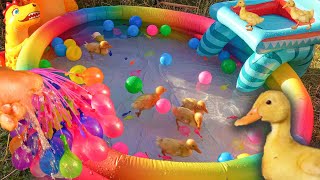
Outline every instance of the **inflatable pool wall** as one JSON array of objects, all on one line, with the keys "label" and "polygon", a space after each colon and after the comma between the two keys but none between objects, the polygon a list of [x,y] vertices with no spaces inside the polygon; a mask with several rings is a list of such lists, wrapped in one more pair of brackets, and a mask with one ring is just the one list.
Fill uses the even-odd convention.
[{"label": "inflatable pool wall", "polygon": [[245,0],[247,5],[246,9],[259,15],[264,17],[264,22],[253,28],[253,31],[247,31],[245,27],[246,22],[239,18],[239,9],[233,9],[237,2],[235,1],[213,4],[210,8],[210,16],[217,21],[206,31],[202,38],[199,46],[197,50],[198,54],[202,56],[212,56],[218,54],[221,50],[226,49],[234,56],[244,63],[238,78],[237,87],[240,91],[248,92],[253,91],[261,87],[272,72],[276,70],[281,64],[288,63],[296,72],[300,77],[304,74],[312,61],[314,50],[314,45],[320,43],[320,1],[316,0],[295,0],[297,7],[301,9],[315,9],[314,22],[311,29],[307,31],[306,26],[301,26],[292,31],[291,26],[297,23],[291,19],[288,10],[282,8],[285,3],[285,0]]}]

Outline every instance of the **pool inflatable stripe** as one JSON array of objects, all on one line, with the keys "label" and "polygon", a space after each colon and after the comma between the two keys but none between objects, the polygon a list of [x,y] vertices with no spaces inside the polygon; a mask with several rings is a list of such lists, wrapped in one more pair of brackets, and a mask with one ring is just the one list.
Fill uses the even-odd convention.
[{"label": "pool inflatable stripe", "polygon": [[283,63],[289,62],[299,75],[302,75],[310,64],[312,56],[314,51],[314,46],[307,46],[309,47],[304,47],[292,49],[286,49],[278,51],[265,54],[261,54],[253,53],[244,64],[244,68],[241,69],[237,84],[238,89],[244,92],[248,92],[254,89],[259,89],[264,84],[260,79],[265,79],[275,70]]},{"label": "pool inflatable stripe", "polygon": [[224,47],[228,42],[236,36],[237,35],[228,28],[222,24],[218,22],[213,23],[211,26],[203,36],[201,40],[200,45],[197,50],[198,54],[202,56],[206,56],[209,57],[218,54]]}]

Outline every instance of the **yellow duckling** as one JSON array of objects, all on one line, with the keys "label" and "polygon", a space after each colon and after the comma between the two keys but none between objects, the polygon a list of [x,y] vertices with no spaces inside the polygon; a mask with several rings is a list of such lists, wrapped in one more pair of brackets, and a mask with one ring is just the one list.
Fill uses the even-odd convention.
[{"label": "yellow duckling", "polygon": [[246,5],[244,1],[245,0],[239,0],[235,7],[233,8],[240,7],[241,7],[239,15],[240,19],[241,19],[247,22],[248,24],[246,26],[248,31],[252,31],[254,26],[263,22],[264,20],[265,19],[256,14],[251,12],[248,12],[246,9]]},{"label": "yellow duckling", "polygon": [[286,96],[282,92],[271,90],[263,93],[257,99],[249,113],[244,117],[235,122],[235,126],[240,126],[252,123],[260,119],[271,123],[272,131],[267,137],[264,149],[264,154],[262,160],[262,172],[265,179],[270,180],[286,179],[295,180],[313,180],[320,179],[320,150],[299,144],[292,137],[290,133],[291,113],[290,103]]},{"label": "yellow duckling", "polygon": [[168,154],[173,156],[188,157],[192,155],[193,150],[201,154],[202,153],[194,139],[188,139],[185,141],[169,138],[163,138],[157,137],[156,143],[161,149],[162,154],[165,156]]},{"label": "yellow duckling", "polygon": [[113,48],[112,47],[107,41],[102,41],[99,43],[95,42],[89,43],[86,42],[84,45],[85,48],[87,49],[91,56],[91,58],[93,58],[93,54],[92,53],[100,54],[103,55],[107,55],[109,52],[109,48]]},{"label": "yellow duckling", "polygon": [[309,11],[301,10],[297,8],[294,1],[292,0],[290,0],[286,2],[286,4],[282,7],[285,8],[290,7],[290,15],[294,20],[298,21],[296,25],[291,27],[293,29],[297,29],[297,28],[300,24],[301,23],[307,23],[310,25],[307,28],[308,31],[311,27],[311,21],[313,18],[314,14],[314,10]]},{"label": "yellow duckling", "polygon": [[181,122],[195,128],[199,130],[201,130],[202,122],[203,121],[203,117],[202,113],[198,112],[194,113],[195,112],[187,108],[183,107],[173,107],[172,110],[173,113],[176,118],[176,123],[178,131],[180,127],[179,122]]},{"label": "yellow duckling", "polygon": [[159,99],[160,99],[162,94],[168,90],[162,86],[158,86],[155,91],[155,93],[151,94],[144,94],[138,97],[137,98],[131,105],[133,109],[136,109],[140,111],[138,112],[136,112],[137,117],[139,117],[141,114],[143,110],[145,110],[153,108],[156,104]]},{"label": "yellow duckling", "polygon": [[90,36],[98,42],[105,41],[103,34],[102,36],[99,32],[95,32]]},{"label": "yellow duckling", "polygon": [[182,106],[180,107],[184,107],[189,109],[195,112],[205,113],[209,113],[208,112],[205,102],[201,100],[197,101],[196,99],[192,98],[184,98],[182,101]]}]

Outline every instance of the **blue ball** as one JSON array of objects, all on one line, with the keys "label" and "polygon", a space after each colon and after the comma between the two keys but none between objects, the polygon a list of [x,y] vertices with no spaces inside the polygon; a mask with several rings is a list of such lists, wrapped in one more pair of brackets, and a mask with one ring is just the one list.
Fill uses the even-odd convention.
[{"label": "blue ball", "polygon": [[104,20],[103,26],[105,31],[112,31],[114,27],[114,22],[111,20],[106,20],[105,22]]},{"label": "blue ball", "polygon": [[193,39],[190,39],[188,44],[190,48],[195,49],[197,49],[199,45],[200,41],[196,38],[191,38]]},{"label": "blue ball", "polygon": [[223,152],[223,154],[222,152],[218,158],[218,162],[222,162],[229,161],[234,159],[232,155],[233,154],[231,154],[228,152]]},{"label": "blue ball", "polygon": [[132,16],[129,20],[129,24],[132,25],[136,25],[139,29],[142,25],[142,19],[138,16]]},{"label": "blue ball", "polygon": [[139,34],[139,30],[138,26],[134,25],[130,25],[127,31],[128,35],[134,37],[135,37]]},{"label": "blue ball", "polygon": [[54,50],[57,56],[62,57],[66,56],[67,47],[63,44],[59,44],[55,46],[54,45]]},{"label": "blue ball", "polygon": [[64,43],[63,39],[59,38],[60,37],[56,37],[52,40],[51,45],[53,47],[54,47],[59,44],[64,44]]},{"label": "blue ball", "polygon": [[227,51],[221,51],[218,56],[219,60],[222,61],[228,59],[230,59],[230,53]]},{"label": "blue ball", "polygon": [[171,64],[172,62],[172,56],[171,55],[167,53],[163,53],[160,58],[160,64],[163,65],[167,66]]}]

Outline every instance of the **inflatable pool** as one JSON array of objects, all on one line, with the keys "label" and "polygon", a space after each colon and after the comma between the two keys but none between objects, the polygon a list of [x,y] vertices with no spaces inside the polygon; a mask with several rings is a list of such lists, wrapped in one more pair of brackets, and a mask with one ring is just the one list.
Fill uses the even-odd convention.
[{"label": "inflatable pool", "polygon": [[[85,48],[81,47],[83,53],[81,59],[75,62],[68,61],[65,57],[52,58],[52,67],[66,71],[78,63],[87,67],[97,67],[101,69],[106,77],[104,83],[110,87],[112,100],[118,117],[122,119],[125,129],[123,135],[117,138],[105,139],[111,146],[117,142],[125,142],[129,148],[129,155],[110,149],[108,156],[105,160],[98,162],[90,160],[83,163],[83,169],[78,179],[94,178],[99,179],[204,179],[261,179],[261,153],[264,139],[264,135],[254,139],[259,139],[258,143],[250,138],[252,133],[265,133],[269,129],[263,124],[241,129],[233,127],[233,122],[228,117],[235,118],[244,114],[249,109],[258,93],[264,90],[261,86],[251,93],[243,93],[236,88],[238,74],[246,70],[247,64],[252,64],[252,59],[245,61],[241,53],[231,52],[236,59],[245,64],[239,67],[232,75],[221,72],[219,58],[203,58],[197,55],[196,51],[188,47],[188,40],[194,37],[202,40],[197,52],[201,55],[209,55],[198,52],[202,48],[214,47],[215,42],[207,31],[222,31],[224,27],[213,19],[186,13],[155,8],[124,6],[108,6],[83,9],[57,17],[44,24],[31,35],[22,48],[17,60],[16,70],[30,70],[38,67],[43,54],[54,38],[59,36],[63,39],[74,39],[80,47],[88,41],[92,41],[91,36],[92,32],[100,32],[113,47],[107,56],[94,55],[92,59]],[[189,136],[195,139],[203,151],[201,155],[195,153],[191,158],[175,158],[171,161],[156,160],[160,150],[155,144],[156,136],[169,137],[185,139],[176,128],[174,118],[170,113],[162,115],[153,110],[143,113],[140,118],[131,119],[126,121],[121,115],[129,110],[131,102],[138,96],[127,93],[123,86],[126,78],[135,70],[141,70],[140,76],[144,84],[144,93],[153,91],[156,86],[160,85],[165,86],[168,90],[166,97],[175,106],[179,106],[182,98],[189,97],[206,100],[209,113],[205,118],[201,132],[202,138],[193,133]],[[280,64],[263,80],[264,88],[281,90],[287,94],[293,105],[294,120],[292,134],[300,142],[306,144],[310,143],[313,126],[313,110],[310,97],[296,72],[287,63]],[[144,33],[146,27],[151,24],[159,26],[167,24],[174,30],[170,36],[164,38],[159,35],[155,37],[151,37]],[[140,16],[144,24],[138,37],[131,37],[126,34],[128,20],[133,16]],[[221,162],[214,162],[223,151],[228,151],[234,156],[244,153],[254,154],[247,157]],[[198,83],[198,74],[204,70],[210,71],[213,76],[212,85],[202,85]],[[120,35],[103,31],[103,24],[104,20],[113,20],[115,27],[121,31]],[[173,55],[173,63],[169,66],[159,65],[159,58],[164,51]],[[139,151],[146,152],[151,159],[130,156]],[[225,2],[211,7],[221,7],[227,7]],[[210,55],[220,53],[221,48]],[[211,44],[211,46],[204,47],[204,43]],[[238,43],[230,43],[231,48]],[[224,31],[229,34],[234,38],[230,31]],[[254,37],[258,41],[260,34]]]}]

